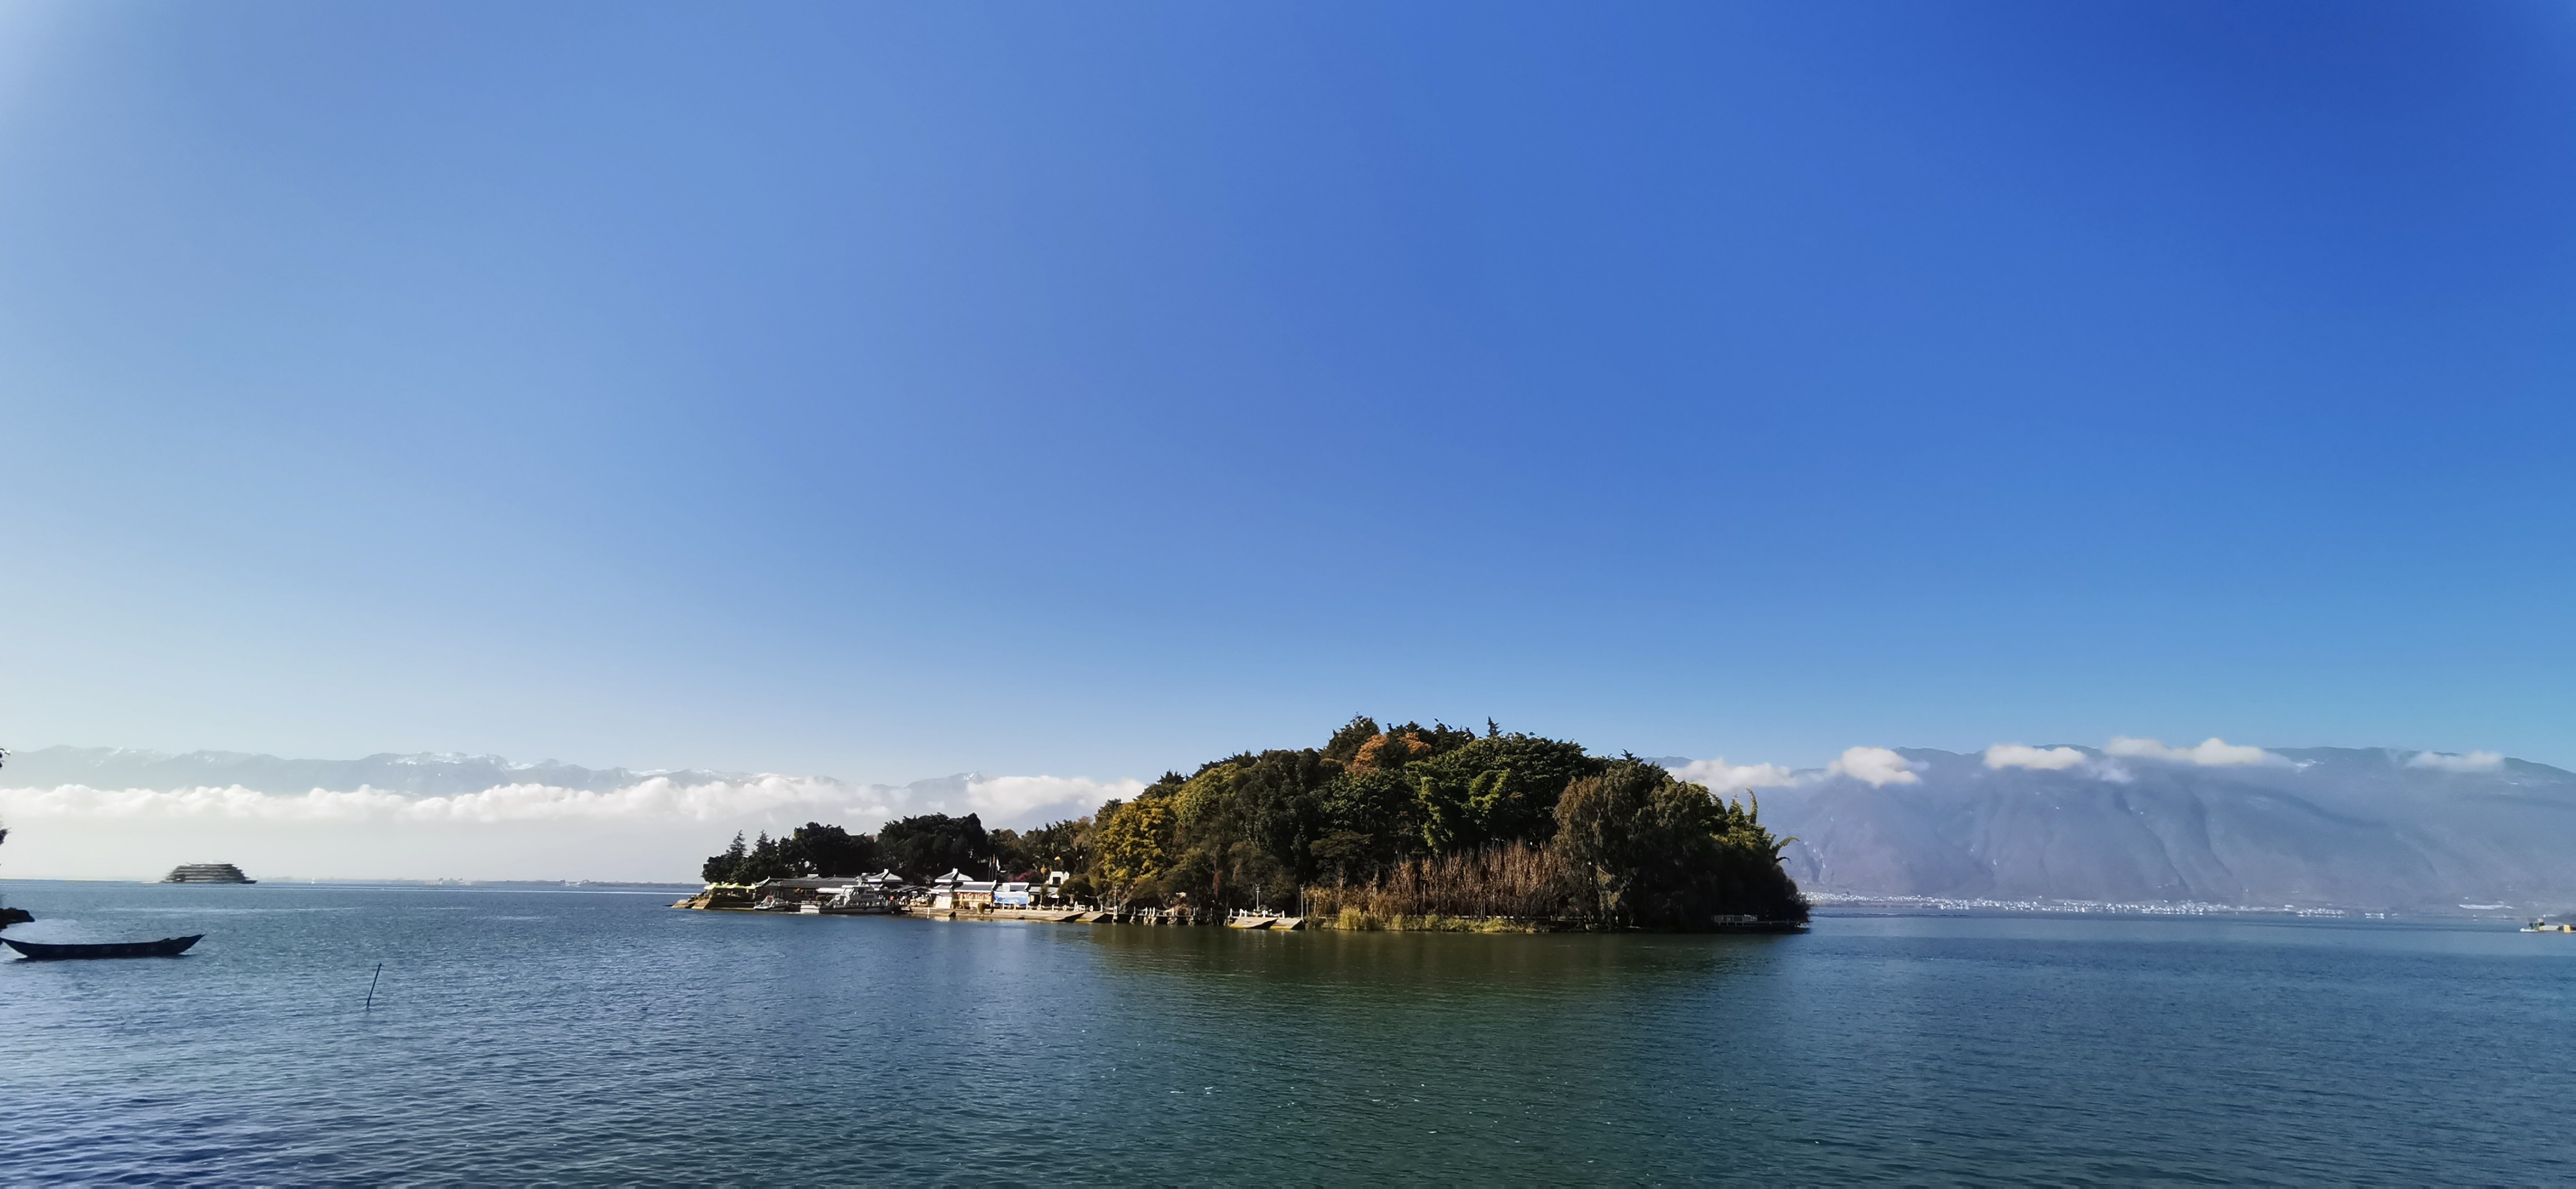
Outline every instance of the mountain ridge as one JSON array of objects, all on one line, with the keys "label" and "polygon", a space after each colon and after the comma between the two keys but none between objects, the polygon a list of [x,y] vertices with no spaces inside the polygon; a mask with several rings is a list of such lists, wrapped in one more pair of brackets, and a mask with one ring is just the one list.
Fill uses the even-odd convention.
[{"label": "mountain ridge", "polygon": [[659,776],[685,784],[748,780],[752,775],[695,769],[639,771],[621,767],[596,769],[554,761],[514,762],[500,756],[457,753],[379,753],[351,760],[294,759],[258,753],[204,750],[172,753],[141,749],[55,746],[12,754],[0,776],[0,785],[80,785],[123,788],[242,787],[256,792],[289,795],[315,790],[350,791],[366,788],[425,796],[464,794],[506,784],[531,783],[588,791],[609,791]]},{"label": "mountain ridge", "polygon": [[[1804,889],[1829,896],[2157,902],[2451,912],[2466,904],[2506,904],[2531,913],[2576,908],[2576,772],[2485,753],[2458,755],[2387,748],[2168,747],[2145,740],[2115,740],[2109,747],[1999,745],[1981,752],[1855,748],[1833,766],[1795,770],[1661,756],[1654,759],[1727,795],[1749,790],[1773,831],[1789,838],[1782,862]],[[296,760],[251,753],[52,747],[17,753],[0,773],[0,788],[239,789],[281,797],[368,789],[418,799],[471,796],[499,786],[532,785],[607,795],[658,779],[685,787],[789,780],[813,790],[794,803],[828,815],[850,799],[963,813],[975,788],[1017,780],[968,771],[894,786],[696,769],[637,770],[445,753],[382,753],[353,760]],[[1102,790],[1086,788],[1023,797],[1022,813],[1081,813]]]},{"label": "mountain ridge", "polygon": [[1851,896],[2197,902],[2421,911],[2454,909],[2470,901],[2552,911],[2576,903],[2576,773],[2528,761],[2375,748],[2264,749],[2259,760],[2214,764],[2055,744],[2008,754],[2054,767],[1989,762],[1994,754],[1899,748],[1903,776],[1879,782],[1812,769],[1759,789],[1766,824],[1797,839],[1783,850],[1784,865],[1810,891]]}]

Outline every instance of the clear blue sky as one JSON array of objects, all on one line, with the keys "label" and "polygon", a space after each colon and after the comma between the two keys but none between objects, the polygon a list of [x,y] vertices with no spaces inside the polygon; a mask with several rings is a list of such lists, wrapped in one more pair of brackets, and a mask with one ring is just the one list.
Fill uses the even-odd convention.
[{"label": "clear blue sky", "polygon": [[2525,3],[1245,4],[79,3],[0,7],[0,741],[337,755],[425,749],[906,779],[960,769],[1146,776],[1240,747],[1311,742],[1354,711],[1531,728],[1615,750],[1812,764],[1851,744],[1962,747],[2127,735],[2496,750],[2575,764],[2576,8]]}]

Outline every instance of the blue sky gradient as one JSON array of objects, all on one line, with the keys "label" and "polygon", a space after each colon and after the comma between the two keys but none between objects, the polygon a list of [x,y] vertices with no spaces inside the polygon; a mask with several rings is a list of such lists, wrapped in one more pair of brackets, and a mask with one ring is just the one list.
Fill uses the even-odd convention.
[{"label": "blue sky gradient", "polygon": [[2136,736],[2472,750],[2576,764],[2576,467],[2576,10],[2554,4],[433,4],[197,6],[82,2],[0,8],[0,741],[340,755],[445,749],[604,764],[808,771],[894,781],[961,769],[1145,776],[1239,748],[1314,742],[1352,712],[1483,721],[1649,753],[1816,765],[1850,744],[1957,748]]}]

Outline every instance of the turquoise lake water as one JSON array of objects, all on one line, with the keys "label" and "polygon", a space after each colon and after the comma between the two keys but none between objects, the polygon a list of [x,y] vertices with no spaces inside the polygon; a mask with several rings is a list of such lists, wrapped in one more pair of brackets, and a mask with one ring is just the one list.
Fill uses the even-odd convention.
[{"label": "turquoise lake water", "polygon": [[[1820,916],[1811,934],[1788,937],[1438,936],[780,917],[669,911],[670,894],[273,886],[193,887],[4,882],[0,896],[41,918],[9,935],[55,941],[209,935],[181,960],[0,964],[0,1001],[8,1005],[0,1181],[348,1183],[901,1183],[1498,1181],[2576,1182],[2576,937],[2519,934],[2505,927],[2207,919]],[[384,965],[372,1012],[361,1005],[377,962]]]}]

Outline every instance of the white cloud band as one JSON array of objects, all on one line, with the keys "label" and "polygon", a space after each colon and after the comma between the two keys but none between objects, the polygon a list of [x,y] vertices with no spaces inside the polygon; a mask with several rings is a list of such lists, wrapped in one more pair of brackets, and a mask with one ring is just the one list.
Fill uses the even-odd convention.
[{"label": "white cloud band", "polygon": [[891,818],[926,812],[979,813],[989,827],[1023,827],[1090,812],[1107,798],[1134,796],[1143,783],[1043,776],[989,777],[969,774],[898,787],[776,775],[693,784],[657,777],[603,792],[523,782],[453,796],[415,796],[372,788],[271,794],[238,786],[105,790],[81,785],[0,789],[0,816],[12,829],[8,874],[32,878],[152,878],[179,862],[236,861],[259,877],[512,879],[693,880],[702,857],[721,848],[735,831],[782,833],[810,820],[871,832]]},{"label": "white cloud band", "polygon": [[1792,770],[1776,764],[1731,765],[1722,757],[1712,759],[1694,760],[1681,767],[1670,769],[1679,780],[1702,785],[1718,793],[1739,789],[1785,786],[1794,782],[1796,777]]},{"label": "white cloud band", "polygon": [[1829,764],[1826,770],[1829,775],[1845,776],[1878,786],[1919,783],[1920,778],[1914,770],[1915,765],[1890,748],[1856,746],[1846,749],[1839,758]]},{"label": "white cloud band", "polygon": [[2254,746],[2231,745],[2214,736],[2199,744],[2189,747],[2171,747],[2153,738],[2118,737],[2109,741],[2104,750],[2107,755],[2210,766],[2282,765],[2290,761]]},{"label": "white cloud band", "polygon": [[2083,764],[2088,758],[2084,751],[2071,747],[2038,748],[2016,743],[1997,743],[1984,751],[1984,764],[1993,770],[2014,767],[2041,770],[2065,770]]},{"label": "white cloud band", "polygon": [[454,796],[412,796],[371,788],[343,791],[316,789],[296,795],[262,793],[239,786],[172,789],[98,789],[80,785],[0,790],[0,816],[21,821],[239,821],[293,823],[389,823],[498,824],[561,821],[708,823],[763,816],[821,814],[857,830],[872,831],[885,820],[917,812],[981,813],[990,825],[1035,824],[1030,815],[1049,809],[1081,814],[1110,797],[1132,796],[1144,786],[1135,780],[1109,782],[1048,776],[962,778],[907,786],[856,786],[808,778],[763,776],[740,781],[683,785],[661,777],[605,792],[532,784],[510,784]]},{"label": "white cloud band", "polygon": [[2501,754],[2489,751],[2474,751],[2463,754],[2428,752],[2418,752],[2406,762],[2406,766],[2462,773],[2496,772],[2502,769],[2504,758]]}]

